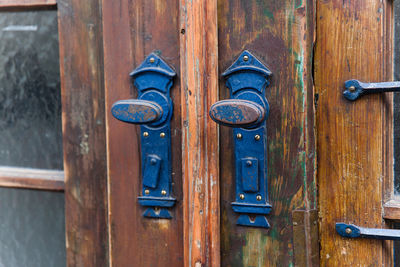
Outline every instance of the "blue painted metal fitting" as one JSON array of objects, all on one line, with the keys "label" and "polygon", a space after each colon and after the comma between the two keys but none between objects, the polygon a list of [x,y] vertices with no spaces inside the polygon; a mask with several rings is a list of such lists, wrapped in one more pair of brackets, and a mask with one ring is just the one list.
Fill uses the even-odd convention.
[{"label": "blue painted metal fitting", "polygon": [[130,75],[134,81],[134,85],[139,90],[138,99],[134,99],[117,101],[113,106],[111,110],[113,116],[121,121],[136,124],[140,124],[141,132],[142,186],[142,196],[138,197],[139,203],[143,206],[148,207],[142,216],[153,218],[172,218],[167,208],[174,206],[176,199],[171,196],[171,137],[170,122],[173,111],[173,105],[170,95],[170,90],[173,84],[173,78],[176,74],[174,70],[169,66],[155,53],[151,53],[138,68],[135,69]]},{"label": "blue painted metal fitting", "polygon": [[222,74],[226,79],[226,84],[230,91],[231,99],[217,102],[210,107],[210,117],[216,122],[222,125],[233,127],[235,158],[236,190],[236,200],[232,203],[232,207],[235,212],[240,214],[237,223],[239,225],[257,227],[269,228],[270,226],[265,215],[269,214],[272,207],[268,202],[267,177],[267,133],[266,122],[269,112],[269,105],[265,95],[265,88],[270,84],[268,79],[273,73],[248,51],[244,51],[234,63]]}]

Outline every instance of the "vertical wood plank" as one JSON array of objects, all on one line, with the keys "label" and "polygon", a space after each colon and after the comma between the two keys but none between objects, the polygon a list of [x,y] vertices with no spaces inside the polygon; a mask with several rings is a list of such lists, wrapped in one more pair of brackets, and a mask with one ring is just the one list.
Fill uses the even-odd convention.
[{"label": "vertical wood plank", "polygon": [[[221,127],[221,266],[227,267],[238,266],[296,266],[293,245],[292,210],[316,210],[315,151],[312,67],[314,28],[314,1],[277,0],[228,0],[219,0],[218,5],[219,69],[222,73],[238,56],[246,48],[264,62],[273,73],[271,83],[266,89],[266,96],[270,105],[270,113],[267,119],[268,145],[268,184],[269,198],[273,210],[267,217],[271,225],[270,230],[236,226],[237,215],[232,210],[231,203],[235,198],[235,176],[233,156],[233,144],[232,131],[227,127]],[[220,99],[229,99],[229,91],[225,86],[225,81],[220,78]]]},{"label": "vertical wood plank", "polygon": [[382,216],[382,203],[385,199],[385,179],[391,179],[391,133],[387,127],[392,121],[390,97],[379,95],[365,96],[355,102],[346,101],[342,96],[344,81],[351,79],[357,79],[367,82],[388,81],[392,79],[392,43],[391,1],[367,1],[317,0],[317,35],[315,59],[315,84],[318,97],[317,109],[318,153],[318,170],[321,250],[321,266],[391,266],[390,262],[392,251],[390,243],[376,240],[346,239],[339,237],[335,231],[335,222],[353,223],[365,227],[381,228],[386,226]]},{"label": "vertical wood plank", "polygon": [[67,266],[108,266],[107,203],[106,135],[105,128],[102,34],[102,29],[100,13],[101,9],[100,0],[60,0],[58,4],[62,101],[63,138],[65,186],[66,237],[67,247]]},{"label": "vertical wood plank", "polygon": [[105,66],[106,114],[107,120],[109,191],[110,251],[111,265],[116,267],[123,266],[142,266],[146,267],[169,266],[183,266],[182,180],[181,171],[181,151],[180,80],[176,78],[170,94],[175,107],[171,123],[172,161],[172,195],[177,199],[177,203],[170,209],[173,219],[150,219],[141,216],[145,209],[139,205],[137,198],[141,193],[142,177],[141,173],[140,140],[140,128],[134,125],[123,123],[112,117],[110,112],[112,104],[118,100],[136,98],[138,90],[132,84],[129,74],[133,69],[139,66],[147,55],[154,51],[158,54],[179,73],[179,5],[178,0],[103,0],[103,15]]},{"label": "vertical wood plank", "polygon": [[181,48],[182,120],[182,144],[184,208],[184,252],[185,266],[220,266],[219,223],[219,149],[218,127],[208,116],[210,106],[218,100],[218,70],[217,1],[213,0],[208,1],[196,0],[180,0],[181,33]]}]

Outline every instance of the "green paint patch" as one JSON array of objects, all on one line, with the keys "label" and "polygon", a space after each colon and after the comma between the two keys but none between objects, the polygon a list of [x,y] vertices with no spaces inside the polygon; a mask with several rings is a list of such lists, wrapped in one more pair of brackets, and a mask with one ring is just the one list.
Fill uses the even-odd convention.
[{"label": "green paint patch", "polygon": [[274,21],[274,16],[273,11],[271,11],[268,3],[264,0],[256,0],[257,5],[261,7],[262,9],[263,15],[267,17],[271,20]]}]

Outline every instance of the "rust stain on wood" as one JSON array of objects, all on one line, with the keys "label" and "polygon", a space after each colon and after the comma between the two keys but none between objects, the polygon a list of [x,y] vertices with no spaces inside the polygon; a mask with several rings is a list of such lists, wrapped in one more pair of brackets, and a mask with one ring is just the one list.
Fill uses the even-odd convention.
[{"label": "rust stain on wood", "polygon": [[391,1],[357,1],[325,0],[317,2],[317,36],[315,54],[315,81],[316,91],[319,95],[317,111],[319,207],[321,248],[321,266],[391,266],[391,251],[389,242],[374,240],[353,239],[350,241],[338,236],[335,230],[335,222],[353,223],[365,227],[384,228],[382,202],[385,198],[384,190],[390,187],[384,180],[391,179],[391,138],[387,126],[392,122],[390,99],[381,95],[368,96],[354,103],[345,100],[342,95],[344,80],[357,79],[368,81],[390,81],[392,77],[391,65],[392,43]]},{"label": "rust stain on wood", "polygon": [[180,0],[181,26],[185,33],[181,35],[181,74],[182,94],[181,98],[182,108],[182,144],[184,208],[184,252],[185,266],[220,266],[219,221],[219,148],[218,127],[208,115],[210,106],[218,100],[218,58],[217,35],[217,4],[216,0],[206,1]]}]

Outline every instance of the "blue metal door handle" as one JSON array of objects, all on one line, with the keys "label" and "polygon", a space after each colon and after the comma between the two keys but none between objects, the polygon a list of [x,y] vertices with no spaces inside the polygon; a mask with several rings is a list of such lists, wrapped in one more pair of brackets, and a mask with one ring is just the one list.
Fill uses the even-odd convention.
[{"label": "blue metal door handle", "polygon": [[210,107],[210,117],[216,122],[222,125],[233,127],[235,153],[236,199],[232,204],[232,209],[240,215],[236,223],[239,225],[257,227],[269,228],[270,226],[265,215],[269,214],[271,210],[271,206],[268,202],[267,179],[267,155],[266,151],[267,143],[267,136],[266,121],[269,111],[269,105],[265,95],[265,89],[269,84],[268,78],[273,73],[248,51],[244,51],[234,63],[222,74],[226,79],[226,84],[230,91],[231,99],[219,101],[214,104]]},{"label": "blue metal door handle", "polygon": [[355,238],[360,237],[365,238],[385,240],[400,240],[400,230],[387,229],[371,228],[366,228],[357,226],[352,224],[340,223],[336,223],[336,229],[337,233],[343,237],[351,238]]},{"label": "blue metal door handle", "polygon": [[349,80],[345,82],[345,90],[343,94],[345,98],[351,101],[357,100],[359,98],[363,95],[367,94],[376,93],[393,92],[400,91],[400,83],[399,81],[391,82],[369,83],[364,83],[357,80]]},{"label": "blue metal door handle", "polygon": [[171,195],[171,139],[170,122],[173,110],[173,105],[170,96],[170,89],[173,83],[173,78],[176,74],[174,70],[170,67],[156,54],[151,53],[138,68],[133,71],[130,75],[134,80],[134,84],[138,91],[138,99],[121,100],[114,103],[111,110],[112,115],[119,120],[127,123],[140,124],[141,132],[141,155],[142,177],[142,196],[138,197],[139,203],[143,206],[148,207],[142,216],[154,218],[172,218],[167,208],[175,205],[175,199]]}]

